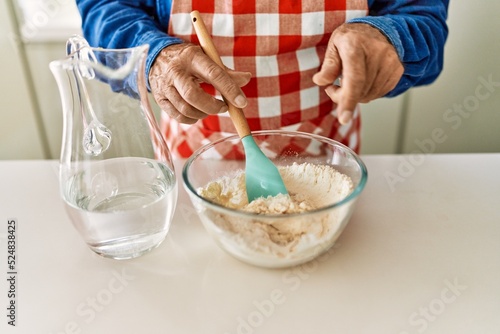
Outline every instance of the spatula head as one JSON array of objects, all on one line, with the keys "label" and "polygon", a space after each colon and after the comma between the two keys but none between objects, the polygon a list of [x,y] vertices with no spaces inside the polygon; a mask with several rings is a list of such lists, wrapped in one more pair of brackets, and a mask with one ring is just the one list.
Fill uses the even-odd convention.
[{"label": "spatula head", "polygon": [[250,202],[257,198],[262,197],[275,196],[279,194],[288,194],[288,193],[278,169],[274,164],[260,149],[251,135],[248,135],[241,139],[244,147],[246,159],[245,178],[248,201]]}]

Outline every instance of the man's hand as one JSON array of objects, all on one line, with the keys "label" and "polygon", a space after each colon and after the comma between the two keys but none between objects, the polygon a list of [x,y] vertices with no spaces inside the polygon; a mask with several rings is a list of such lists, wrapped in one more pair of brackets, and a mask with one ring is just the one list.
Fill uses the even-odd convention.
[{"label": "man's hand", "polygon": [[211,96],[200,87],[200,82],[205,82],[214,86],[225,98],[236,106],[242,108],[246,106],[247,102],[244,94],[240,88],[248,83],[251,77],[251,73],[234,71],[228,69],[224,70],[215,63],[204,53],[200,47],[192,44],[179,44],[169,46],[162,50],[152,65],[149,76],[149,81],[153,96],[161,109],[174,119],[182,123],[191,124],[209,115],[221,113],[228,110],[226,103]]},{"label": "man's hand", "polygon": [[[337,103],[338,116],[341,124],[347,124],[350,120],[358,102],[365,103],[385,95],[395,87],[404,73],[404,68],[398,57],[395,48],[379,30],[367,24],[361,23],[348,23],[342,25],[333,32],[330,38],[324,61],[320,71],[313,76],[314,83],[320,86],[327,86],[325,91],[333,101]],[[336,86],[332,83],[341,75],[341,87]]]}]

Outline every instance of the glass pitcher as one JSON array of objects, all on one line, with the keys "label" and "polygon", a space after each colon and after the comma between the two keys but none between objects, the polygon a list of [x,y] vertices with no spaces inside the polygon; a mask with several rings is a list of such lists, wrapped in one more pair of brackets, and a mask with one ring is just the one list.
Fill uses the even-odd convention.
[{"label": "glass pitcher", "polygon": [[157,247],[166,237],[176,207],[178,186],[171,155],[160,131],[149,103],[146,85],[145,61],[148,50],[147,45],[126,49],[111,49],[91,48],[83,37],[73,36],[67,42],[67,58],[50,62],[50,68],[56,80],[61,98],[63,113],[63,134],[60,161],[59,179],[61,195],[70,219],[91,250],[102,256],[117,259],[124,259],[137,257]]}]

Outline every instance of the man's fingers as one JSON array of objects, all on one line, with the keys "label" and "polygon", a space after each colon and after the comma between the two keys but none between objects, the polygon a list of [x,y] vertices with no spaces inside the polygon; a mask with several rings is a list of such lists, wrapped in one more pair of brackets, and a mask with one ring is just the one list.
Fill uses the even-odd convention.
[{"label": "man's fingers", "polygon": [[[378,29],[363,23],[343,24],[333,32],[328,45],[325,57],[325,63],[322,67],[321,71],[316,74],[313,80],[318,85],[331,85],[337,76],[342,75],[341,87],[328,86],[325,91],[333,101],[337,103],[337,109],[339,121],[344,124],[350,120],[353,112],[359,102],[368,102],[385,95],[395,88],[403,74],[404,68],[394,47]],[[338,64],[334,67],[330,66],[333,58]],[[330,69],[330,74],[322,72]]]},{"label": "man's fingers", "polygon": [[155,93],[154,97],[156,102],[162,111],[166,113],[169,117],[178,121],[179,122],[187,124],[192,124],[196,123],[200,119],[206,118],[207,114],[201,111],[196,109],[184,102],[178,93],[175,94],[169,93],[167,98],[166,94],[159,95]]},{"label": "man's fingers", "polygon": [[176,92],[172,91],[167,94],[170,100],[183,115],[190,117],[195,117],[194,110],[198,111],[202,109],[205,114],[216,114],[224,112],[228,110],[227,106],[224,102],[217,99],[205,92],[194,78],[185,78],[174,81]]},{"label": "man's fingers", "polygon": [[201,81],[212,85],[217,90],[230,102],[239,107],[245,107],[247,103],[246,99],[240,87],[245,85],[251,80],[251,74],[246,72],[238,72],[221,68],[208,57],[199,46],[187,43],[172,45],[164,48],[156,58],[152,66],[148,77],[152,93],[156,101],[160,106],[171,118],[183,123],[192,123],[207,116],[224,112],[228,110],[227,104],[209,94],[200,85]]},{"label": "man's fingers", "polygon": [[340,124],[344,125],[348,124],[351,121],[353,117],[354,111],[347,110],[343,110],[345,111],[339,112],[338,119],[340,123]]},{"label": "man's fingers", "polygon": [[319,72],[314,75],[312,79],[315,84],[319,86],[323,86],[328,85],[333,83],[341,73],[342,69],[342,64],[341,60],[337,51],[331,43],[332,47],[327,49],[324,61]]},{"label": "man's fingers", "polygon": [[240,88],[226,71],[215,63],[207,56],[204,55],[193,61],[193,72],[202,80],[214,86],[214,88],[220,92],[226,99],[237,107],[242,108],[246,107],[247,103],[246,97]]},{"label": "man's fingers", "polygon": [[249,72],[245,72],[235,71],[231,69],[227,68],[226,67],[226,71],[233,80],[239,87],[243,87],[248,84],[252,77],[252,74]]},{"label": "man's fingers", "polygon": [[165,112],[170,118],[174,119],[179,122],[187,124],[193,124],[195,123],[199,120],[195,118],[190,118],[183,115],[176,109],[170,101],[165,98],[157,100],[157,102],[163,112]]},{"label": "man's fingers", "polygon": [[337,110],[338,110],[340,116],[345,111],[352,113],[355,109],[357,105],[364,96],[367,87],[371,87],[371,82],[366,81],[370,79],[367,75],[365,60],[363,55],[357,52],[355,53],[348,53],[347,57],[344,57],[342,79],[342,83],[339,94]]},{"label": "man's fingers", "polygon": [[[338,86],[333,85],[329,85],[325,90],[326,94],[330,97],[331,100],[338,104],[342,94],[342,88]],[[345,124],[349,123],[352,118],[353,114],[353,111],[349,110],[341,110],[337,106],[337,116],[340,123],[344,125]]]}]

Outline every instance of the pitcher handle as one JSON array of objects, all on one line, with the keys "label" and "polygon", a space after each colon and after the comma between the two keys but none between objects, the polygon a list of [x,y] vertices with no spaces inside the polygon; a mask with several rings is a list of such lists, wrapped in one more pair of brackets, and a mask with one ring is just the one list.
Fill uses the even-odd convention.
[{"label": "pitcher handle", "polygon": [[93,69],[85,65],[86,62],[97,63],[97,60],[91,48],[86,39],[79,35],[73,35],[67,40],[66,45],[66,52],[67,56],[72,56],[79,61],[79,71],[82,77],[89,79],[93,79],[95,77],[95,73]]}]

